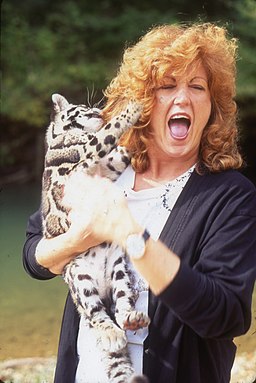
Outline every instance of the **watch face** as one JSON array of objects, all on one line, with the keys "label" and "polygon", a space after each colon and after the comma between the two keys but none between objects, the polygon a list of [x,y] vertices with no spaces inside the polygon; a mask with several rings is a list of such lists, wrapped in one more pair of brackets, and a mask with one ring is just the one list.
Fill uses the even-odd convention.
[{"label": "watch face", "polygon": [[145,250],[145,242],[144,237],[138,234],[132,234],[128,236],[126,243],[126,251],[129,257],[136,259],[137,259],[141,258],[144,254]]}]

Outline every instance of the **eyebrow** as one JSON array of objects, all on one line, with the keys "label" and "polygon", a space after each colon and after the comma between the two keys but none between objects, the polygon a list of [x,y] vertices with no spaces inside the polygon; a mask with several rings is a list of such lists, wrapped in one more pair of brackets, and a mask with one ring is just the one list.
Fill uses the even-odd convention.
[{"label": "eyebrow", "polygon": [[[208,82],[208,80],[204,77],[198,76],[196,76],[192,78],[189,82],[191,82],[198,79],[205,81],[207,84]],[[166,76],[164,83],[168,82],[169,81],[174,81],[175,83],[176,79],[174,76],[168,76],[167,78]]]},{"label": "eyebrow", "polygon": [[192,82],[195,80],[199,79],[205,81],[208,85],[208,80],[206,78],[199,76],[197,76],[193,78],[189,81]]}]

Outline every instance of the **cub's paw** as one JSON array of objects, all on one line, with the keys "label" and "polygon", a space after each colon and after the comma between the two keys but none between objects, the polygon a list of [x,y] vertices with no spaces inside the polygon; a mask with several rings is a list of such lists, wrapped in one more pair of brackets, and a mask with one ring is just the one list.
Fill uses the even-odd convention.
[{"label": "cub's paw", "polygon": [[99,332],[98,336],[97,343],[100,344],[103,349],[110,352],[115,352],[122,349],[126,346],[127,342],[126,336],[124,331],[117,326],[115,324],[113,327],[105,328],[104,331]]},{"label": "cub's paw", "polygon": [[127,313],[127,315],[121,319],[122,318],[116,318],[120,326],[125,330],[137,330],[141,328],[146,327],[150,324],[150,319],[145,313],[138,311],[130,311],[132,312]]}]

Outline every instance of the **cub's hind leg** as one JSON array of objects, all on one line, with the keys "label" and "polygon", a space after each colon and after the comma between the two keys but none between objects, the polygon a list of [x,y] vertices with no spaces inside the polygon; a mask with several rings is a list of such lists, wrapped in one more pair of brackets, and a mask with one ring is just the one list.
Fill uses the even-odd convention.
[{"label": "cub's hind leg", "polygon": [[143,312],[135,310],[135,305],[138,295],[133,287],[133,282],[131,277],[131,273],[128,269],[127,264],[127,259],[124,253],[123,255],[121,248],[120,251],[113,265],[112,278],[113,300],[115,304],[115,317],[118,324],[122,329],[128,330],[136,330],[145,327],[149,325],[150,321],[149,317]]},{"label": "cub's hind leg", "polygon": [[109,316],[103,303],[100,297],[97,280],[93,278],[95,265],[95,259],[90,263],[90,257],[94,258],[93,249],[91,249],[85,254],[77,257],[66,266],[63,275],[65,281],[69,286],[70,292],[80,314],[81,315],[85,315],[92,327],[94,327],[97,331],[97,343],[104,349],[114,352],[125,347],[127,341],[125,336],[125,332],[116,325]]}]

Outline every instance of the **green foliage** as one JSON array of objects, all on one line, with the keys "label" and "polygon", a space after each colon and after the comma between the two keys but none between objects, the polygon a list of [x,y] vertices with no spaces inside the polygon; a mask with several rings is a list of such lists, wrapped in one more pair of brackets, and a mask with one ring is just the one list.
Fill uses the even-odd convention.
[{"label": "green foliage", "polygon": [[256,26],[256,4],[254,0],[235,1],[236,14],[234,20],[234,32],[239,39],[240,43],[240,59],[238,62],[238,93],[240,97],[256,97],[256,56],[255,54],[256,38],[255,30]]},{"label": "green foliage", "polygon": [[134,42],[154,24],[175,22],[179,19],[188,20],[197,19],[199,14],[202,19],[220,18],[229,21],[234,33],[241,38],[241,44],[239,68],[239,94],[243,97],[256,95],[255,77],[255,57],[251,49],[255,44],[255,4],[253,0],[237,0],[229,2],[223,0],[211,1],[194,1],[193,4],[187,0],[173,1],[171,7],[169,1],[159,1],[156,8],[154,1],[141,1],[139,6],[135,0],[128,3],[115,0],[93,2],[89,1],[72,1],[28,0],[21,2],[13,0],[3,2],[2,21],[2,38],[3,98],[2,113],[13,120],[26,121],[31,125],[39,127],[47,123],[51,93],[58,92],[79,101],[85,99],[87,87],[98,89],[98,97],[101,97],[100,90],[106,86],[116,71],[124,46]]},{"label": "green foliage", "polygon": [[[124,47],[133,43],[153,25],[183,21],[213,21],[227,26],[233,36],[237,37],[240,42],[238,69],[238,103],[243,106],[242,115],[245,136],[249,136],[252,130],[246,129],[247,121],[256,121],[256,58],[255,54],[256,38],[255,32],[256,24],[256,9],[255,0],[184,0],[160,0],[156,3],[152,0],[132,0],[128,2],[117,0],[98,0],[94,3],[90,0],[23,0],[5,0],[2,5],[2,69],[3,73],[2,90],[2,114],[9,125],[22,123],[36,131],[48,124],[52,93],[61,93],[73,102],[86,102],[88,90],[95,90],[95,102],[102,98],[102,92],[117,70]],[[9,141],[12,139],[5,128],[5,147],[2,151],[2,158],[7,157]],[[7,163],[15,161],[11,156],[3,161]]]},{"label": "green foliage", "polygon": [[[81,9],[86,5],[67,1],[58,6],[49,13],[44,10],[44,22],[35,23],[33,17],[38,10],[37,6],[42,9],[43,1],[37,4],[28,1],[29,7],[20,4],[4,3],[2,37],[4,54],[2,60],[4,74],[3,89],[4,102],[2,112],[13,119],[27,121],[30,125],[41,126],[47,122],[48,107],[51,93],[58,92],[80,100],[85,98],[87,87],[100,90],[105,87],[113,75],[117,67],[123,47],[126,41],[135,41],[141,33],[149,28],[154,20],[158,23],[170,22],[174,21],[170,15],[162,14],[156,10],[149,10],[143,13],[130,6],[125,7],[119,14],[100,12],[98,6],[91,7],[91,12]],[[45,6],[49,3],[45,0]]]}]

